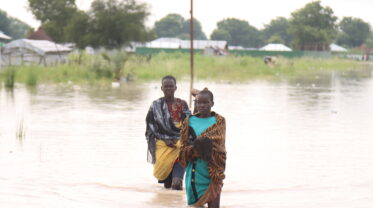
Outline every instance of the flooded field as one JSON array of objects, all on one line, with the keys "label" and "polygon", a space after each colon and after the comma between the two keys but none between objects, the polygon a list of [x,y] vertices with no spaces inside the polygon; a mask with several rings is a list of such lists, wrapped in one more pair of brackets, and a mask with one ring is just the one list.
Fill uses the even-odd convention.
[{"label": "flooded field", "polygon": [[[197,88],[208,87],[215,95],[215,110],[227,119],[227,163],[226,178],[221,199],[221,207],[276,208],[364,208],[373,207],[373,77],[371,70],[340,73],[331,72],[277,82],[263,81],[254,81],[242,84],[202,82],[195,83]],[[78,207],[100,208],[133,207],[186,207],[185,191],[164,190],[152,176],[152,166],[146,162],[145,117],[151,101],[161,96],[160,82],[125,84],[117,88],[106,88],[74,86],[40,85],[34,89],[18,84],[13,91],[0,86],[0,207],[12,208],[27,207]],[[180,81],[175,96],[188,100],[189,83]]]}]

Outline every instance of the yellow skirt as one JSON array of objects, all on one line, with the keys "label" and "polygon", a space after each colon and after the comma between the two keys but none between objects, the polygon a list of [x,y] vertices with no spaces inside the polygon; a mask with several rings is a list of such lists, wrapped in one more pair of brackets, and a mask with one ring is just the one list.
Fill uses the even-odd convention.
[{"label": "yellow skirt", "polygon": [[155,152],[156,160],[154,165],[154,169],[153,174],[158,180],[165,180],[171,172],[173,168],[173,166],[179,155],[180,147],[180,140],[178,140],[176,144],[176,148],[170,147],[166,145],[164,141],[160,140],[156,140],[156,154]]}]

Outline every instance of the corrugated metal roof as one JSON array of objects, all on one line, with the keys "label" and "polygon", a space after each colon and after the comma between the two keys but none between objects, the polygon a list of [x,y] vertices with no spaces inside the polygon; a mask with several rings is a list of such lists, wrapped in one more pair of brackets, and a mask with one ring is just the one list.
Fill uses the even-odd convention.
[{"label": "corrugated metal roof", "polygon": [[267,44],[267,45],[259,49],[259,50],[268,51],[292,51],[292,49],[282,44],[278,44],[270,43],[272,44]]},{"label": "corrugated metal roof", "polygon": [[[194,40],[193,43],[193,47],[196,49],[204,49],[208,47],[215,47],[223,49],[226,47],[227,43],[227,41],[223,41],[209,40]],[[190,47],[190,40],[182,40],[181,43],[181,48],[184,48],[189,49]]]},{"label": "corrugated metal roof", "polygon": [[8,40],[13,39],[11,37],[6,35],[1,31],[0,32],[0,39],[3,39]]},{"label": "corrugated metal roof", "polygon": [[330,51],[341,52],[346,52],[347,50],[347,49],[333,43],[333,44],[330,45]]},{"label": "corrugated metal roof", "polygon": [[[153,48],[178,48],[189,49],[190,47],[190,40],[183,40],[176,38],[160,38],[147,43],[146,42],[146,47]],[[204,49],[207,47],[215,47],[223,49],[227,46],[227,41],[206,40],[194,40],[193,43],[193,47],[196,49]]]},{"label": "corrugated metal roof", "polygon": [[16,48],[20,49],[25,48],[34,51],[39,54],[42,55],[49,53],[67,52],[71,51],[71,49],[67,47],[55,43],[47,40],[36,40],[22,39],[18,39],[20,40],[16,40],[12,41],[4,46],[4,52],[5,54],[10,52],[14,49]]},{"label": "corrugated metal roof", "polygon": [[33,40],[46,40],[53,41],[52,39],[45,31],[42,27],[39,27],[38,30],[31,34],[28,38],[28,39]]}]

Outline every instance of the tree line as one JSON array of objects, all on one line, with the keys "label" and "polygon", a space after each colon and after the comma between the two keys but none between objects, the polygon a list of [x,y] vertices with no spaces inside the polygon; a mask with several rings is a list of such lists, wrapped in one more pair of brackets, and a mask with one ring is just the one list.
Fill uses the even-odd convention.
[{"label": "tree line", "polygon": [[31,27],[25,23],[15,18],[8,16],[8,14],[4,11],[0,9],[0,31],[4,32],[3,33],[16,39],[25,37],[27,34],[31,29]]},{"label": "tree line", "polygon": [[[152,28],[147,28],[144,23],[151,13],[146,3],[140,3],[135,0],[94,0],[88,12],[77,9],[75,0],[28,0],[28,7],[36,19],[40,20],[44,29],[56,42],[74,42],[78,48],[83,48],[87,46],[113,48],[121,47],[133,41],[144,42],[160,37],[176,37],[182,39],[189,39],[190,21],[177,14],[169,14],[157,21]],[[302,8],[292,12],[290,18],[278,17],[274,19],[262,29],[258,29],[245,20],[234,18],[227,18],[217,22],[217,26],[210,36],[210,40],[226,40],[230,46],[240,46],[248,48],[256,48],[268,43],[282,43],[298,50],[326,50],[331,43],[335,42],[340,45],[350,48],[354,48],[366,44],[373,49],[373,34],[370,24],[361,19],[353,17],[344,17],[339,22],[331,8],[322,6],[320,1],[313,1]],[[0,30],[16,39],[26,34],[30,27],[16,19],[7,17],[5,12],[0,11]],[[208,39],[203,31],[201,22],[194,18],[194,38],[202,40]],[[6,19],[11,19],[10,24]]]},{"label": "tree line", "polygon": [[[235,18],[229,18],[221,20],[217,24],[217,28],[211,33],[210,40],[226,40],[230,46],[241,46],[249,48],[257,48],[269,43],[281,43],[292,47],[299,50],[327,50],[330,44],[334,42],[345,47],[350,48],[358,47],[365,43],[373,49],[373,35],[370,24],[359,18],[351,17],[345,17],[339,22],[330,7],[323,7],[319,1],[315,1],[307,4],[302,8],[293,12],[290,18],[278,17],[274,19],[261,30],[250,25],[248,21]],[[155,23],[154,29],[157,37],[177,37],[189,39],[180,32],[176,34],[167,31],[180,31],[180,26],[173,24],[183,17],[176,14],[170,14]],[[195,29],[198,34],[203,34],[199,20],[197,25],[199,26]]]}]

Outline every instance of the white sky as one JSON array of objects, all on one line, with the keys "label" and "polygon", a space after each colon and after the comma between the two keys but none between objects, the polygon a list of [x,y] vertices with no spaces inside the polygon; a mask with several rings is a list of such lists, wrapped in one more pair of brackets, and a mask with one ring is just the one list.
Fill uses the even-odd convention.
[{"label": "white sky", "polygon": [[[313,0],[288,0],[284,1],[274,0],[261,0],[257,1],[249,0],[194,0],[194,17],[201,22],[203,30],[208,37],[216,27],[216,23],[224,18],[233,17],[248,21],[252,25],[260,29],[271,20],[279,16],[290,17],[291,13],[296,10],[302,7]],[[340,19],[345,16],[349,16],[358,17],[369,23],[373,26],[373,0],[322,0],[322,5],[331,7],[335,15]],[[151,14],[147,22],[148,27],[153,26],[154,22],[160,19],[170,13],[176,13],[182,15],[185,19],[189,18],[190,4],[190,0],[141,0],[149,5]],[[0,0],[0,8],[8,13],[8,15],[15,17],[27,23],[36,28],[41,24],[31,16],[33,15],[27,10],[27,0]],[[92,0],[76,0],[78,7],[85,10],[89,8]]]}]

